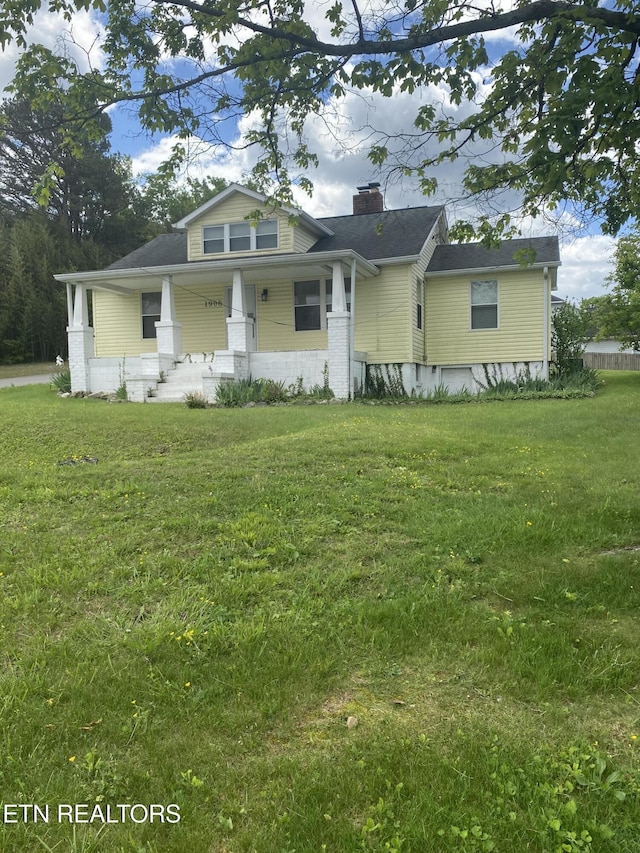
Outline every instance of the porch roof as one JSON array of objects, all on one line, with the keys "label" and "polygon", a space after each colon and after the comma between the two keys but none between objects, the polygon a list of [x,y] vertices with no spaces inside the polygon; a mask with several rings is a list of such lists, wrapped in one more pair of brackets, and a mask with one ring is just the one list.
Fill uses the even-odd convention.
[{"label": "porch roof", "polygon": [[[342,261],[347,276],[355,262],[357,279],[366,279],[379,275],[379,267],[352,250],[339,250],[310,253],[292,253],[256,256],[232,257],[220,259],[189,262],[183,261],[176,263],[176,253],[171,254],[173,262],[157,264],[158,252],[153,253],[156,263],[149,265],[143,262],[150,243],[120,261],[103,270],[58,274],[54,276],[57,281],[72,284],[82,284],[93,289],[101,289],[124,293],[128,293],[146,288],[159,288],[163,279],[170,278],[176,283],[184,285],[229,284],[234,270],[240,270],[248,277],[260,283],[296,276],[311,278],[331,277],[334,261]],[[162,241],[162,250],[168,253],[171,249],[171,240]],[[174,238],[182,235],[168,234],[163,238]],[[128,265],[122,267],[124,260]]]}]

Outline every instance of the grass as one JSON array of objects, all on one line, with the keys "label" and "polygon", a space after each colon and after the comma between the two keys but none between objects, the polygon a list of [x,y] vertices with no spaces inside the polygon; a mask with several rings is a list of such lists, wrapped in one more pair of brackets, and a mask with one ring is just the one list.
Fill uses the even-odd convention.
[{"label": "grass", "polygon": [[[21,819],[0,826],[0,848],[7,853],[42,850],[156,853],[376,851],[637,851],[640,729],[640,551],[639,456],[640,385],[636,374],[609,374],[595,398],[419,407],[337,406],[190,410],[181,405],[115,406],[98,400],[60,400],[43,385],[0,390],[0,789],[4,804],[50,804],[50,821]],[[58,804],[99,807],[141,804],[114,823],[57,821]],[[180,807],[178,824],[158,817],[170,803]]]}]

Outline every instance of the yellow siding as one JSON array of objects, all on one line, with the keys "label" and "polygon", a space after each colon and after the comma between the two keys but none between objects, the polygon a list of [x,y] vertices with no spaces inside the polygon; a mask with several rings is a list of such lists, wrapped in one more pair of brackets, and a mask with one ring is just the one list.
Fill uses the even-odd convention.
[{"label": "yellow siding", "polygon": [[299,225],[293,227],[293,251],[301,253],[307,252],[317,241],[318,237],[314,235]]},{"label": "yellow siding", "polygon": [[204,352],[209,353],[226,348],[226,288],[222,285],[199,285],[192,291],[177,286],[174,288],[175,298],[176,319],[182,324],[182,352],[194,354]]},{"label": "yellow siding", "polygon": [[[357,350],[367,352],[370,362],[404,362],[412,360],[410,337],[411,287],[410,266],[386,267],[377,278],[356,281],[355,322],[355,346]],[[257,338],[259,351],[321,349],[327,348],[327,331],[294,331],[293,279],[286,281],[267,283],[269,297],[266,303],[258,302],[257,310],[258,320]],[[262,286],[258,282],[257,289],[259,293]]]},{"label": "yellow siding", "polygon": [[281,252],[293,252],[294,234],[294,228],[289,224],[287,214],[280,212],[276,212],[239,192],[234,192],[230,196],[190,224],[188,228],[188,259],[191,261],[224,257],[230,257],[233,253],[208,254],[204,256],[202,242],[202,227],[210,225],[222,225],[228,223],[241,223],[250,215],[258,209],[262,209],[266,219],[279,218],[279,233],[278,250],[266,249],[252,252],[252,254],[272,254],[276,251]]},{"label": "yellow siding", "polygon": [[[523,270],[504,274],[488,273],[484,275],[427,278],[425,305],[427,362],[431,364],[466,364],[499,361],[531,361],[543,359],[544,293],[542,272],[538,270]],[[472,278],[498,279],[498,316],[499,328],[494,330],[470,330],[470,283]]]},{"label": "yellow siding", "polygon": [[[257,303],[257,332],[258,350],[263,351],[290,351],[312,349],[327,349],[327,331],[295,331],[293,284],[293,279],[276,282],[270,281],[265,285],[268,289],[268,301]],[[301,274],[298,279],[303,280],[309,277]],[[257,289],[259,294],[262,287],[259,283]]]},{"label": "yellow siding", "polygon": [[[412,361],[416,363],[423,363],[425,359],[425,319],[424,290],[423,279],[416,274],[413,278],[412,296],[413,300],[412,311],[412,321],[411,325],[412,331]],[[422,329],[418,329],[418,314],[417,307],[419,303],[422,304]]]},{"label": "yellow siding", "polygon": [[[157,352],[156,339],[142,339],[141,294],[137,292],[131,296],[120,296],[101,291],[94,291],[93,300],[96,356],[101,357],[138,355],[144,352]],[[177,320],[182,324],[183,352],[197,353],[226,348],[226,328],[225,287],[218,285],[198,285],[197,293],[175,286],[175,303]]]},{"label": "yellow siding", "polygon": [[[414,274],[410,265],[386,266],[378,277],[356,281],[355,325],[356,329],[355,345],[357,350],[368,352],[369,361],[381,363],[413,361],[411,317],[415,315],[413,300]],[[257,344],[260,351],[289,351],[327,348],[327,331],[296,332],[294,326],[293,277],[287,280],[262,282],[258,279],[246,281],[257,288]],[[226,285],[201,285],[187,289],[174,285],[176,320],[182,324],[183,352],[207,353],[226,348]],[[96,355],[100,357],[137,355],[156,351],[156,340],[142,338],[140,292],[124,296],[94,290],[94,325],[96,336]],[[263,287],[268,288],[268,302],[261,302],[258,297]]]},{"label": "yellow siding", "polygon": [[367,352],[369,363],[409,362],[413,360],[411,344],[412,281],[412,267],[408,265],[384,266],[379,276],[356,283],[355,321],[355,350]]},{"label": "yellow siding", "polygon": [[[156,352],[156,340],[143,340],[142,335],[141,304],[141,295],[138,291],[130,296],[118,295],[95,289],[92,294],[95,341],[95,352],[97,357],[136,356],[143,352]],[[154,289],[150,287],[149,292]]]}]

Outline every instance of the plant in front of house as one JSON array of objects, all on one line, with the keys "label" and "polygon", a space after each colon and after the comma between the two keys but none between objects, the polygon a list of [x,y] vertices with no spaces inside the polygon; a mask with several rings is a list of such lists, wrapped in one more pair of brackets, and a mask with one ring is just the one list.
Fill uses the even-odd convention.
[{"label": "plant in front of house", "polygon": [[205,409],[207,406],[207,402],[204,396],[201,392],[189,392],[184,394],[184,401],[187,408],[194,409]]},{"label": "plant in front of house", "polygon": [[71,393],[71,380],[70,369],[66,368],[52,375],[51,382],[55,389],[60,393]]},{"label": "plant in front of house", "polygon": [[383,365],[375,364],[367,365],[366,371],[364,396],[376,399],[405,399],[409,397],[405,388],[402,373],[402,367],[400,363]]}]

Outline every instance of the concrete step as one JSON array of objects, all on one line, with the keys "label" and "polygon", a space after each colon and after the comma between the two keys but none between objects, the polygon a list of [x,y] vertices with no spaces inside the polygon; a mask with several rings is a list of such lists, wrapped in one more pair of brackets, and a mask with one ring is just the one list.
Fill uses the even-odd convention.
[{"label": "concrete step", "polygon": [[203,387],[202,376],[207,374],[210,363],[200,362],[190,363],[178,363],[175,368],[167,372],[165,381],[158,383],[155,396],[147,398],[148,402],[184,402],[185,393],[203,393]]}]

